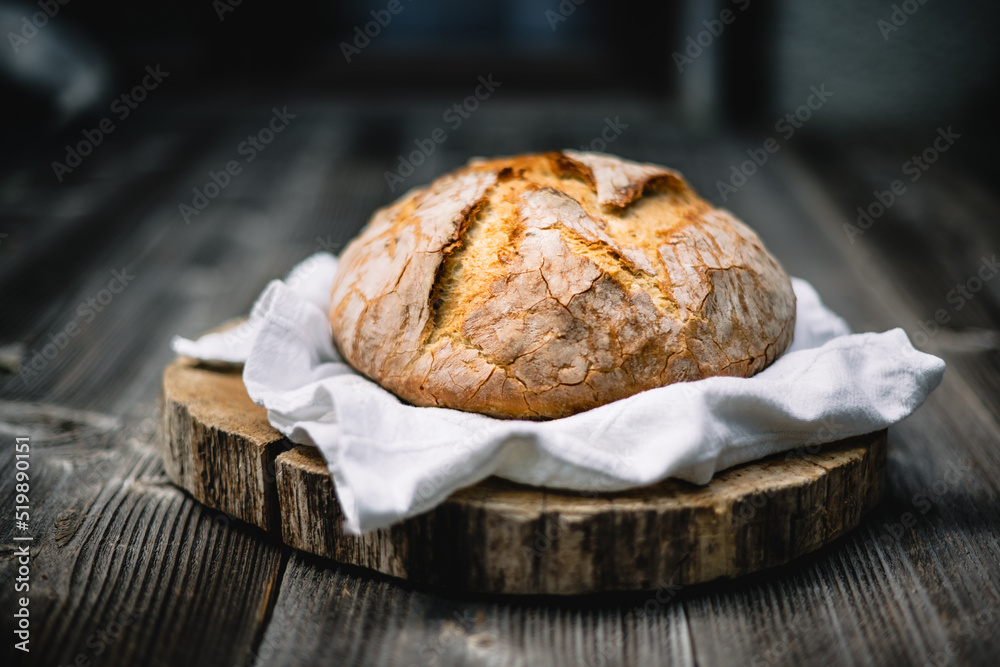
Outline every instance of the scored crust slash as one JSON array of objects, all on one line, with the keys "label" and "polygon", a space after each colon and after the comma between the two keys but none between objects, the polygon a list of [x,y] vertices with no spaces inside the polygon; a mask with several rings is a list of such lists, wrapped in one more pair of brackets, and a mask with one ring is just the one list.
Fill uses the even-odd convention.
[{"label": "scored crust slash", "polygon": [[749,377],[775,360],[792,342],[796,301],[788,277],[751,228],[699,198],[678,173],[656,165],[635,163],[609,155],[568,151],[474,161],[381,209],[342,254],[333,289],[330,316],[335,343],[348,363],[405,400],[420,406],[442,406],[507,418],[559,418],[670,383],[719,376]]}]

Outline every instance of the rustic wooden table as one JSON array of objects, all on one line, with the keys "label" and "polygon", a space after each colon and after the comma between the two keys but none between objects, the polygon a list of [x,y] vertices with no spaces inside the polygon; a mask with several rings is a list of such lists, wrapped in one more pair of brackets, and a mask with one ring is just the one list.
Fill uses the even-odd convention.
[{"label": "rustic wooden table", "polygon": [[[0,375],[0,616],[2,664],[77,665],[277,665],[310,664],[455,665],[781,664],[892,665],[998,664],[1000,653],[1000,425],[996,416],[1000,389],[1000,280],[992,280],[1000,238],[1000,198],[955,155],[944,154],[914,183],[902,169],[912,153],[931,146],[935,136],[895,149],[849,142],[808,147],[795,136],[723,204],[754,226],[790,273],[807,278],[857,331],[904,327],[922,348],[947,360],[946,379],[922,409],[890,431],[887,489],[883,502],[853,533],[790,565],[735,580],[635,594],[574,598],[485,597],[423,588],[297,553],[256,529],[199,505],[167,481],[154,446],[157,396],[172,334],[193,335],[246,311],[263,286],[314,251],[337,249],[357,231],[375,207],[471,156],[588,144],[601,133],[607,113],[627,124],[607,150],[679,168],[703,195],[722,205],[716,183],[767,137],[686,141],[640,107],[578,105],[578,114],[554,119],[541,108],[496,101],[453,131],[433,104],[400,114],[390,105],[287,104],[295,118],[250,160],[245,138],[268,126],[272,107],[249,104],[230,113],[195,107],[148,113],[121,126],[59,184],[51,170],[5,165],[0,172],[0,344],[25,343],[22,373]],[[13,649],[20,546],[30,547],[30,654]],[[449,137],[393,195],[384,175],[437,126]],[[14,524],[16,437],[30,437],[30,521],[26,530]],[[898,178],[906,190],[859,235],[843,228]],[[192,187],[216,196],[197,202]],[[239,173],[220,177],[232,160]]]}]

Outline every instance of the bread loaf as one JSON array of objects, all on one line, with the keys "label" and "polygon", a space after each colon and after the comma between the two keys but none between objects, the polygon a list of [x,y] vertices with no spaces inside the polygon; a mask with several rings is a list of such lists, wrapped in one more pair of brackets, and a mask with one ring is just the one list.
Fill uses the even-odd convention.
[{"label": "bread loaf", "polygon": [[613,156],[567,151],[474,161],[381,209],[342,254],[332,294],[330,317],[335,343],[348,364],[412,404],[480,412],[497,417],[538,419],[563,417],[666,384],[715,376],[749,376],[769,365],[791,343],[796,302],[788,277],[751,229],[728,213],[700,199],[678,173],[656,165],[634,163]]}]

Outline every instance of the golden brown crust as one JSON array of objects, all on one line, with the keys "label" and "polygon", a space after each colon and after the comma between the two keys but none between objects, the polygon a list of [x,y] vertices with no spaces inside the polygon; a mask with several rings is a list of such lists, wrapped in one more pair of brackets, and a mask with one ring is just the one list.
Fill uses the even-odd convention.
[{"label": "golden brown crust", "polygon": [[500,417],[549,418],[565,416],[670,383],[720,375],[748,377],[765,367],[787,348],[794,328],[795,300],[788,277],[749,227],[699,198],[675,171],[604,155],[564,152],[475,161],[382,209],[342,254],[333,290],[330,315],[336,344],[349,364],[413,404],[476,411]]}]

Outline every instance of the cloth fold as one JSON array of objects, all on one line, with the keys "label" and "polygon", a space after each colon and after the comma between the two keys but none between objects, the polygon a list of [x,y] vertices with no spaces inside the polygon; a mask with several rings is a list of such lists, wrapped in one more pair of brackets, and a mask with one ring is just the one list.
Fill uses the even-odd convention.
[{"label": "cloth fold", "polygon": [[244,364],[243,378],[251,399],[267,409],[270,423],[293,442],[318,447],[327,462],[345,518],[345,529],[356,534],[384,527],[431,509],[457,490],[494,474],[524,484],[592,492],[613,491],[647,485],[671,476],[704,485],[719,470],[801,446],[824,443],[885,428],[912,413],[942,380],[944,361],[914,349],[901,328],[881,333],[851,334],[847,324],[824,306],[815,290],[805,280],[791,279],[798,300],[794,343],[776,362],[751,378],[713,378],[658,388],[566,418],[542,422],[503,420],[456,410],[410,406],[343,362],[333,344],[327,308],[337,264],[335,256],[320,252],[297,266],[284,281],[272,281],[257,300],[246,322],[225,332],[207,334],[195,341],[174,337],[174,352],[208,361]]}]

